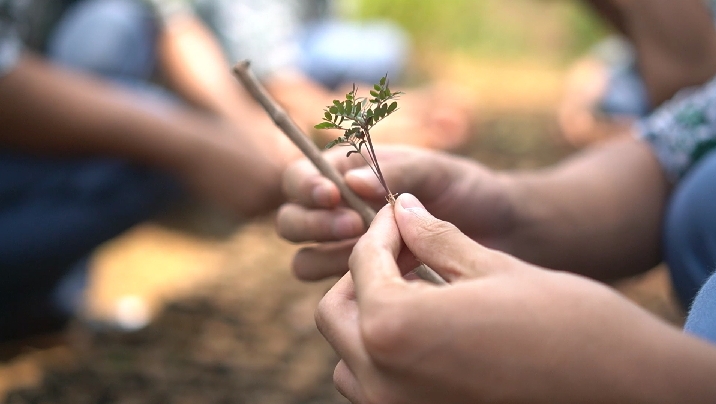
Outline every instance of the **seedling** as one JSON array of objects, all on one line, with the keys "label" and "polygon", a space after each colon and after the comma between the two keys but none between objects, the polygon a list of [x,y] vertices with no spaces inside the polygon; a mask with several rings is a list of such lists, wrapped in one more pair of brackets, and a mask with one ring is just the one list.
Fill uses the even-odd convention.
[{"label": "seedling", "polygon": [[396,195],[391,192],[381,171],[375,151],[370,132],[375,125],[399,109],[397,100],[402,93],[398,91],[392,92],[389,87],[389,82],[386,74],[370,91],[370,97],[357,97],[357,86],[354,84],[351,91],[347,94],[344,101],[334,100],[332,105],[327,106],[324,111],[323,122],[315,125],[315,129],[324,130],[343,130],[343,135],[328,143],[324,148],[329,149],[336,146],[345,146],[353,148],[346,155],[358,154],[363,158],[376,176],[387,194],[386,199],[394,205]]},{"label": "seedling", "polygon": [[[394,202],[395,195],[391,193],[380,171],[370,135],[370,129],[378,122],[397,110],[397,99],[401,92],[391,92],[388,87],[387,75],[370,91],[372,99],[357,98],[355,85],[344,102],[336,101],[324,112],[324,122],[316,125],[316,129],[343,129],[345,134],[329,144],[328,148],[345,143],[350,146],[365,159],[362,151],[364,147],[369,151],[369,157],[366,161],[378,178],[388,194],[388,200]],[[332,181],[338,188],[347,204],[358,212],[368,227],[377,213],[348,187],[340,173],[326,161],[317,147],[300,129],[281,106],[277,104],[251,70],[249,61],[245,60],[237,64],[233,69],[236,76],[259,104],[263,107],[274,122],[312,162],[322,174]],[[445,280],[437,273],[422,263],[414,272],[421,278],[436,284],[446,284]],[[368,109],[372,111],[369,116]],[[342,111],[338,109],[340,104]],[[349,116],[356,119],[348,119]],[[334,121],[335,116],[339,117]]]}]

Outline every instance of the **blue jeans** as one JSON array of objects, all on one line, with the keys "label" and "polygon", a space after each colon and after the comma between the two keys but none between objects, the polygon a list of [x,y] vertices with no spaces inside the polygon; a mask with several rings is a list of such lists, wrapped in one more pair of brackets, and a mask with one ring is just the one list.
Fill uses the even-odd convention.
[{"label": "blue jeans", "polygon": [[[50,158],[0,150],[0,299],[0,329],[9,309],[32,303],[40,299],[49,299],[56,285],[73,266],[100,244],[139,222],[150,218],[180,194],[180,188],[174,180],[163,174],[125,162],[107,158]],[[118,0],[78,1],[67,12],[49,39],[47,57],[70,68],[101,76],[129,86],[150,105],[156,102],[175,102],[149,81],[154,69],[154,49],[156,30],[150,11],[134,1]]]},{"label": "blue jeans", "polygon": [[711,152],[700,161],[684,178],[676,188],[669,204],[665,222],[664,243],[665,259],[670,269],[676,293],[685,307],[690,307],[686,330],[716,342],[716,279],[712,276],[716,268],[716,152]]}]

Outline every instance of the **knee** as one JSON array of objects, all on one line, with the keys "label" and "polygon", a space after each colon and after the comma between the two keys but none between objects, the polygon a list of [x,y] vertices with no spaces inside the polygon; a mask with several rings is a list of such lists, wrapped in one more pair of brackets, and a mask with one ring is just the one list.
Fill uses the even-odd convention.
[{"label": "knee", "polygon": [[48,53],[51,59],[70,67],[114,78],[148,78],[154,69],[155,59],[155,44],[158,30],[151,9],[140,1],[132,0],[85,0],[77,3],[68,10],[55,28],[48,41]]},{"label": "knee", "polygon": [[716,204],[713,199],[716,194],[716,153],[711,153],[684,178],[675,191],[668,207],[664,227],[664,257],[670,269],[675,289],[681,300],[686,306],[690,305],[697,292],[716,268]]}]

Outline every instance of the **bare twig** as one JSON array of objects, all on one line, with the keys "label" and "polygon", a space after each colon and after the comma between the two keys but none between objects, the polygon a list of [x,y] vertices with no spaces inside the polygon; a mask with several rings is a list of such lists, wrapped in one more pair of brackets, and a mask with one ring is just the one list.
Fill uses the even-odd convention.
[{"label": "bare twig", "polygon": [[[348,205],[359,213],[367,228],[377,213],[348,187],[340,173],[322,157],[321,152],[309,137],[305,135],[285,111],[272,97],[253,73],[250,68],[250,61],[244,60],[233,67],[234,74],[258,103],[263,107],[274,122],[318,169],[321,173],[337,186],[343,198]],[[446,284],[445,280],[438,274],[423,263],[413,271],[422,279],[437,284]]]}]

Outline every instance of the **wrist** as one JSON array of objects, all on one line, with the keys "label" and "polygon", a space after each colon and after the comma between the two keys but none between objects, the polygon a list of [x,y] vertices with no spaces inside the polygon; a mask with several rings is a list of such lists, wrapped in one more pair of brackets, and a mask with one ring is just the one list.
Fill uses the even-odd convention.
[{"label": "wrist", "polygon": [[[437,207],[436,216],[440,217],[457,225],[461,231],[471,238],[488,247],[510,253],[513,249],[512,235],[517,222],[519,205],[515,196],[518,183],[512,174],[487,169],[473,161],[452,156],[445,169],[449,173],[448,177],[440,180],[451,185],[441,194],[439,200],[430,203]],[[437,166],[435,171],[441,171]]]}]

